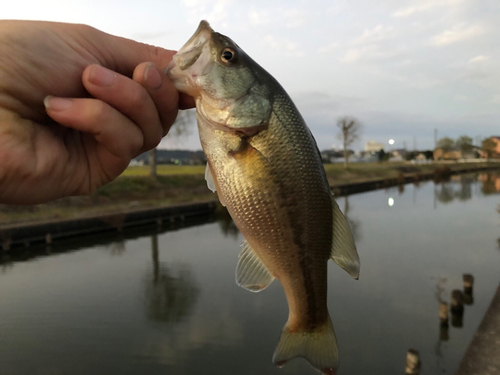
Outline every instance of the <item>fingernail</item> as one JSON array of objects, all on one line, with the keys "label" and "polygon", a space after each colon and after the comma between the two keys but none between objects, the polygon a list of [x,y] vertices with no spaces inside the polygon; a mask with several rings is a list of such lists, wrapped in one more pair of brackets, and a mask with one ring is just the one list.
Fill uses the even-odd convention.
[{"label": "fingernail", "polygon": [[92,67],[89,78],[89,81],[94,84],[101,86],[111,86],[115,80],[116,73],[110,70],[98,65]]},{"label": "fingernail", "polygon": [[44,101],[44,105],[46,109],[48,109],[56,111],[63,111],[71,107],[73,103],[74,102],[70,99],[54,97],[49,95],[49,96],[45,97]]},{"label": "fingernail", "polygon": [[147,67],[144,74],[144,81],[146,86],[152,89],[157,89],[162,86],[163,81],[161,76],[157,69],[155,68],[154,64],[150,63]]}]

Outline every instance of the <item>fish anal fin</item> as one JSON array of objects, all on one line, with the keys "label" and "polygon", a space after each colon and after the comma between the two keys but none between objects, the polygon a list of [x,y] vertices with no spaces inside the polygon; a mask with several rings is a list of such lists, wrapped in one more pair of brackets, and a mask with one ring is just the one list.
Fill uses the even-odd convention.
[{"label": "fish anal fin", "polygon": [[239,255],[239,259],[236,270],[236,283],[240,286],[252,292],[258,292],[266,288],[271,284],[275,277],[271,275],[271,274],[267,268],[255,252],[245,240],[242,249]]},{"label": "fish anal fin", "polygon": [[350,274],[354,278],[359,279],[360,263],[359,257],[349,225],[346,218],[340,210],[338,205],[332,195],[333,221],[333,237],[332,244],[331,259],[338,265]]},{"label": "fish anal fin", "polygon": [[335,375],[338,367],[338,348],[334,330],[329,318],[328,322],[323,326],[309,332],[299,331],[292,332],[289,327],[287,322],[282,332],[279,343],[276,349],[273,357],[273,361],[276,366],[281,367],[285,365],[288,361],[296,357],[301,357],[307,360],[310,365],[323,374],[328,375]]}]

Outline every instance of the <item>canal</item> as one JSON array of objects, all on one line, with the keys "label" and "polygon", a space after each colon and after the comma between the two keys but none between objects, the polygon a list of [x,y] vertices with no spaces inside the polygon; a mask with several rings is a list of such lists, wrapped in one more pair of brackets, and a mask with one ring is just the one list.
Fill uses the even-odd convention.
[{"label": "canal", "polygon": [[[282,287],[276,281],[262,293],[252,294],[234,284],[234,274],[242,238],[230,219],[223,215],[187,222],[178,227],[148,228],[107,236],[88,237],[49,247],[22,250],[19,256],[4,257],[0,264],[0,374],[149,374],[238,374],[245,375],[266,374],[299,375],[316,373],[303,359],[295,359],[279,370],[272,365],[271,359],[288,312]],[[383,375],[404,373],[406,352],[412,347],[420,352],[423,374],[454,373],[485,312],[500,281],[500,174],[455,175],[450,182],[426,182],[337,198],[339,205],[346,214],[353,230],[361,260],[360,280],[356,281],[330,261],[328,301],[340,348],[340,375],[359,374]],[[463,274],[474,275],[473,292],[465,295],[465,308],[462,316],[450,316],[449,328],[441,328],[438,314],[440,301],[450,303],[452,290],[463,290]]]}]

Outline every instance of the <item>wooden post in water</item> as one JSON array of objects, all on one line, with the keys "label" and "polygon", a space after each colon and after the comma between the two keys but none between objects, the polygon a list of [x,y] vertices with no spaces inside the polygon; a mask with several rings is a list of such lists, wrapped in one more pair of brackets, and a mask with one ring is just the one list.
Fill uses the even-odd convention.
[{"label": "wooden post in water", "polygon": [[439,314],[440,322],[441,326],[448,326],[448,310],[449,312],[448,304],[444,302],[440,302],[439,309]]},{"label": "wooden post in water", "polygon": [[440,341],[448,341],[449,337],[448,331],[449,323],[448,325],[449,320],[448,315],[449,309],[448,304],[444,302],[440,302],[439,308],[440,328],[439,333],[439,337]]},{"label": "wooden post in water", "polygon": [[464,297],[462,291],[458,290],[453,290],[451,297],[451,303],[452,325],[454,327],[463,327],[463,317],[464,307],[463,305],[464,301]]},{"label": "wooden post in water", "polygon": [[469,274],[465,274],[463,275],[463,279],[464,293],[463,291],[464,297],[464,303],[467,305],[472,305],[473,303],[473,287],[474,279],[473,275]]},{"label": "wooden post in water", "polygon": [[413,349],[409,349],[407,353],[406,362],[405,375],[418,375],[420,371],[421,363],[419,353],[417,350]]}]

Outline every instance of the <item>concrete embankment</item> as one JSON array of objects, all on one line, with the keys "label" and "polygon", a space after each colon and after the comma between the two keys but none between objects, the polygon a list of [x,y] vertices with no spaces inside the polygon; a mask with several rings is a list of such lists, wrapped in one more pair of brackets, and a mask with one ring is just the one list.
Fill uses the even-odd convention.
[{"label": "concrete embankment", "polygon": [[500,285],[485,315],[461,363],[456,375],[500,375]]},{"label": "concrete embankment", "polygon": [[196,203],[142,209],[135,209],[119,212],[86,217],[54,220],[22,224],[0,225],[0,244],[3,251],[15,250],[16,248],[25,247],[42,243],[51,244],[56,241],[73,237],[84,236],[91,234],[122,231],[128,228],[148,225],[154,223],[160,225],[164,222],[182,221],[189,218],[213,213],[217,206],[216,201]]}]

